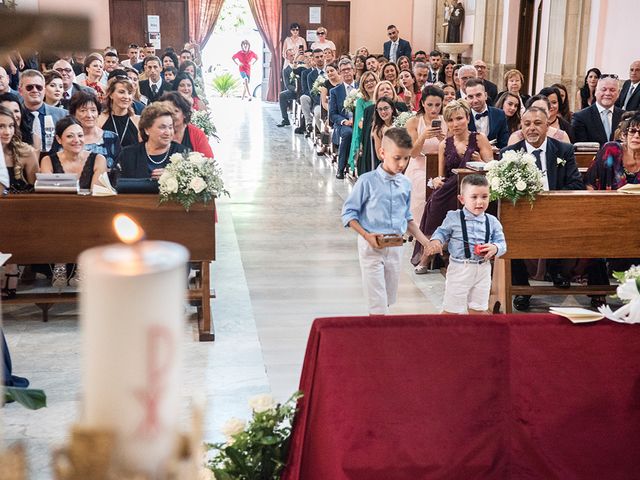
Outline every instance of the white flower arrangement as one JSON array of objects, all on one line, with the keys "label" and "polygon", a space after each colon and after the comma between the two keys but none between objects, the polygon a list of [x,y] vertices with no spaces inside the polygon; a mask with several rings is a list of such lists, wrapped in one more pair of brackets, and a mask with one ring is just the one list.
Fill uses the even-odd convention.
[{"label": "white flower arrangement", "polygon": [[355,111],[355,105],[358,98],[363,98],[362,93],[357,89],[353,89],[346,97],[343,103],[343,107],[347,110],[353,112]]},{"label": "white flower arrangement", "polygon": [[490,199],[493,200],[504,198],[509,199],[514,203],[520,198],[526,198],[532,203],[538,193],[543,192],[542,172],[536,167],[536,161],[534,156],[523,151],[506,151],[503,155],[501,161],[489,161],[485,167],[490,187]]},{"label": "white flower arrangement", "polygon": [[640,323],[640,266],[633,265],[626,272],[614,272],[612,276],[621,283],[616,290],[616,296],[626,304],[614,312],[609,306],[605,305],[601,306],[598,310],[604,317],[617,322],[626,323]]},{"label": "white flower arrangement", "polygon": [[194,111],[191,116],[191,123],[203,131],[207,137],[213,137],[219,140],[219,138],[217,135],[217,130],[212,120],[208,111],[203,110],[201,111]]},{"label": "white flower arrangement", "polygon": [[561,167],[565,165],[566,164],[566,160],[562,158],[557,158],[557,165]]},{"label": "white flower arrangement", "polygon": [[174,153],[159,180],[160,202],[173,201],[180,203],[187,211],[196,202],[206,203],[222,195],[230,195],[225,189],[221,175],[221,170],[213,159],[205,158],[201,153],[195,152]]},{"label": "white flower arrangement", "polygon": [[320,93],[320,88],[323,87],[324,83],[327,81],[327,77],[324,75],[318,75],[318,76],[314,82],[311,91],[311,93],[315,95],[319,95]]},{"label": "white flower arrangement", "polygon": [[393,123],[393,127],[401,128],[405,128],[407,121],[415,116],[415,113],[411,112],[400,112],[394,120]]}]

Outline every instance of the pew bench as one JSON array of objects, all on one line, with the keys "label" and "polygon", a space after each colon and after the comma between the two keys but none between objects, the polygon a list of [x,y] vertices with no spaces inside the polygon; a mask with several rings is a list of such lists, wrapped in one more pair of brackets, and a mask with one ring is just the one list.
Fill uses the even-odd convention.
[{"label": "pew bench", "polygon": [[514,205],[511,201],[498,201],[498,216],[502,224],[507,242],[507,253],[495,261],[492,291],[492,300],[500,302],[507,314],[512,312],[512,296],[517,295],[550,295],[565,296],[578,294],[587,295],[606,295],[615,291],[616,285],[572,286],[566,290],[544,285],[512,286],[511,259],[608,258],[640,258],[640,229],[634,228],[632,218],[638,203],[637,196],[611,191],[579,191],[547,191],[539,195],[532,206],[526,201],[519,201]]},{"label": "pew bench", "polygon": [[[159,204],[157,195],[119,195],[111,197],[87,197],[70,194],[23,194],[0,197],[0,215],[3,225],[3,234],[0,238],[0,251],[12,254],[11,263],[23,264],[76,263],[80,253],[89,248],[119,242],[112,228],[112,220],[115,214],[124,213],[136,220],[144,230],[147,239],[170,241],[184,245],[189,250],[191,262],[199,264],[198,272],[188,291],[186,300],[198,303],[198,327],[197,336],[200,341],[213,341],[215,337],[212,323],[210,262],[215,261],[215,204],[194,204],[187,213],[182,206],[174,203]],[[41,308],[44,322],[48,320],[48,312],[52,305],[77,302],[77,293],[69,291],[59,293],[54,290],[29,294],[18,290],[17,298],[2,302],[8,304],[35,304]]]}]

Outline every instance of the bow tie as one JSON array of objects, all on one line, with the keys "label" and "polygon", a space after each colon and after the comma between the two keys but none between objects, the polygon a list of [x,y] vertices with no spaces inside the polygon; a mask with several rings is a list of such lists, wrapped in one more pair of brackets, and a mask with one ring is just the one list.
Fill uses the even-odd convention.
[{"label": "bow tie", "polygon": [[489,113],[487,109],[485,112],[477,114],[475,114],[475,120],[478,120],[484,117],[488,117]]}]

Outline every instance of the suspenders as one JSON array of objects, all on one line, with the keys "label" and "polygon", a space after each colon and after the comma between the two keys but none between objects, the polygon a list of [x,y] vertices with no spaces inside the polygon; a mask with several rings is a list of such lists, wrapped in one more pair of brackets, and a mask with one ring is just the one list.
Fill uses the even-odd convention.
[{"label": "suspenders", "polygon": [[[464,247],[465,258],[470,260],[471,256],[471,252],[469,246],[468,233],[466,224],[466,220],[462,208],[459,212],[460,216]],[[490,235],[490,227],[488,215],[485,214],[485,244],[489,243]]]}]

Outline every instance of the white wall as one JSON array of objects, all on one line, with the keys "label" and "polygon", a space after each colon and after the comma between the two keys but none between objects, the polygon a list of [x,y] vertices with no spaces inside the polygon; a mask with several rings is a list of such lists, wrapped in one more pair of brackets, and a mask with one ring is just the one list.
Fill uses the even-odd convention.
[{"label": "white wall", "polygon": [[629,65],[634,61],[640,59],[640,48],[638,48],[637,31],[639,25],[638,21],[640,4],[637,0],[593,0],[591,4],[598,3],[599,8],[597,14],[598,21],[594,22],[598,24],[596,44],[590,46],[595,52],[593,59],[595,64],[587,65],[587,69],[594,66],[599,68],[603,73],[617,73],[622,80],[628,78]]}]

